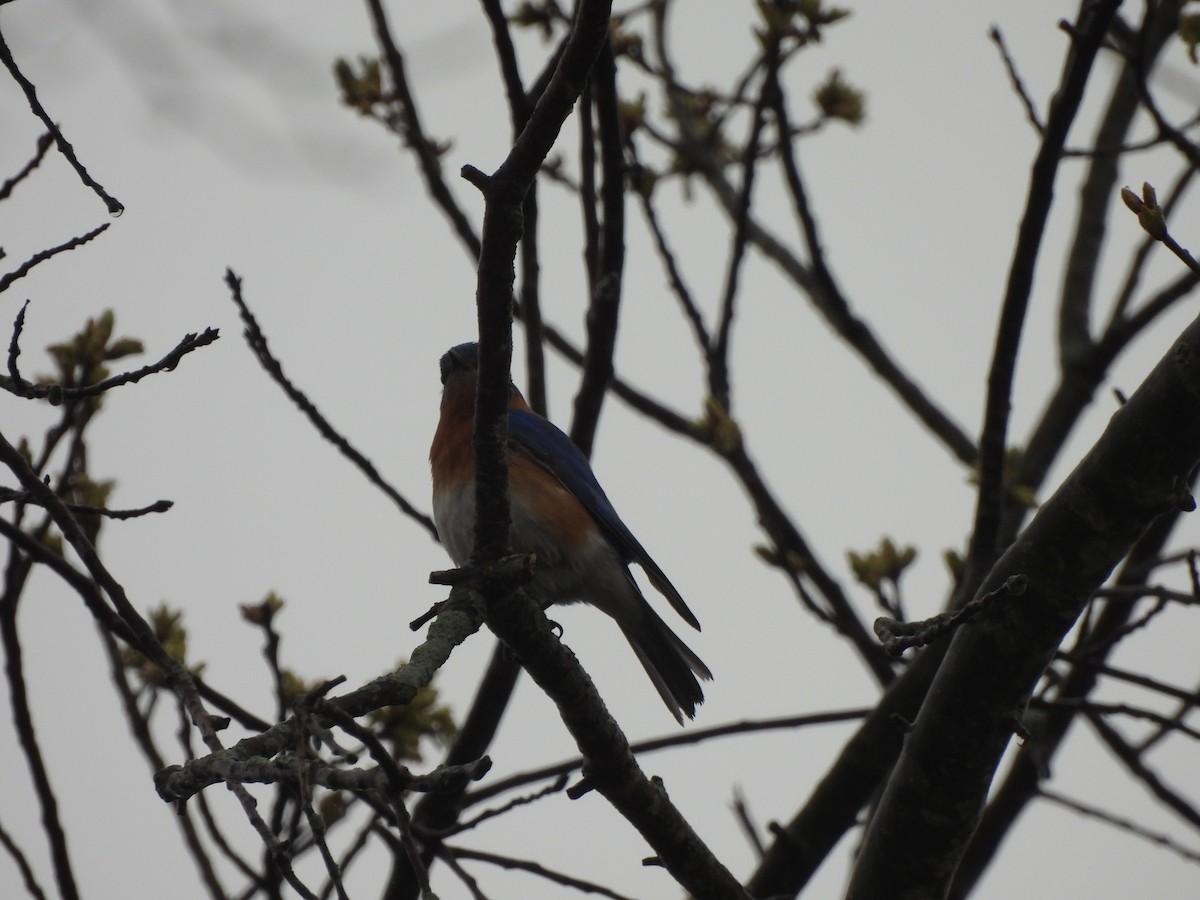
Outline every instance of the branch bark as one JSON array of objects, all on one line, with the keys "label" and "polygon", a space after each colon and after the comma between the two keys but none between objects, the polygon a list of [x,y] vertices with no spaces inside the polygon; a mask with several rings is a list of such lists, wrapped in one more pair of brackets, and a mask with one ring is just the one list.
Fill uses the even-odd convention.
[{"label": "branch bark", "polygon": [[1012,575],[1026,575],[1029,587],[1022,598],[1000,605],[994,614],[961,630],[953,639],[868,830],[848,897],[944,897],[966,844],[977,823],[994,772],[1032,689],[1092,594],[1150,524],[1166,511],[1195,506],[1183,487],[1200,454],[1200,323],[1199,319],[1188,328],[1136,392],[1114,416],[1103,436],[994,567],[979,592],[992,591]]}]

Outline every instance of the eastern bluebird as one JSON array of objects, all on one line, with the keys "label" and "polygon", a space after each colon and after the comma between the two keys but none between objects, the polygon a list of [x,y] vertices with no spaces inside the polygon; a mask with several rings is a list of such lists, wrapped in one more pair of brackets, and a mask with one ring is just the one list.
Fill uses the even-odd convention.
[{"label": "eastern bluebird", "polygon": [[[534,576],[526,591],[544,608],[553,603],[583,601],[599,608],[615,620],[676,720],[693,716],[704,695],[697,678],[712,679],[708,668],[650,607],[630,573],[629,564],[636,561],[677,612],[698,631],[701,626],[679,593],[617,515],[583,454],[564,432],[531,410],[515,385],[510,385],[507,456],[511,513],[510,544],[515,552],[537,555]],[[466,565],[472,555],[475,508],[473,429],[479,345],[467,342],[451,348],[440,360],[443,389],[440,418],[430,451],[433,492],[433,516],[440,539],[456,565]]]}]

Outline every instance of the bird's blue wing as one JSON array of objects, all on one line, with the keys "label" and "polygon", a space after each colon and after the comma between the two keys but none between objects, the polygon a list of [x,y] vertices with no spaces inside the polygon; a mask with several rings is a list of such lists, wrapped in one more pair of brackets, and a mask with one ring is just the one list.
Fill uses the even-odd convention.
[{"label": "bird's blue wing", "polygon": [[637,562],[646,572],[651,581],[685,620],[699,630],[699,623],[677,590],[619,517],[594,475],[586,457],[564,432],[548,420],[528,409],[513,409],[508,411],[507,422],[510,442],[548,471],[585,507],[612,543],[626,558]]}]

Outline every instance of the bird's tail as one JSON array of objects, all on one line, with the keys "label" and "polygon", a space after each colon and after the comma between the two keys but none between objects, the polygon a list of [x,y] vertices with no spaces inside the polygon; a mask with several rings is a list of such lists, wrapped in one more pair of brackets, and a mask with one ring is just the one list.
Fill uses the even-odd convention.
[{"label": "bird's tail", "polygon": [[633,628],[619,622],[621,629],[666,705],[682,725],[684,715],[694,718],[696,706],[703,702],[704,696],[698,679],[711,680],[712,674],[705,664],[666,624],[648,605],[642,602],[643,614]]}]

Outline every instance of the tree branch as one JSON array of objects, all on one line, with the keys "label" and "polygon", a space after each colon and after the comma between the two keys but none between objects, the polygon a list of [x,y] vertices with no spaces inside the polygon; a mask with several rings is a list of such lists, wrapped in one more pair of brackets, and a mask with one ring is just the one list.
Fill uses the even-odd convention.
[{"label": "tree branch", "polygon": [[287,378],[278,359],[270,352],[265,334],[243,297],[240,278],[227,268],[225,280],[245,326],[244,336],[259,363],[323,437],[331,443],[365,475],[367,479],[391,499],[404,514],[420,525],[436,540],[437,534],[431,518],[418,510],[382,477],[374,465],[328,422],[308,397]]},{"label": "tree branch", "polygon": [[1185,332],[1110,423],[1100,440],[993,568],[979,591],[989,593],[1014,574],[1028,578],[1026,595],[956,634],[869,828],[848,898],[877,897],[884,883],[889,894],[901,895],[918,885],[936,897],[946,892],[986,797],[988,786],[1028,695],[1060,643],[1096,589],[1154,519],[1165,512],[1195,504],[1180,491],[1200,455],[1200,319]]},{"label": "tree branch", "polygon": [[106,223],[82,235],[71,239],[61,244],[36,253],[14,270],[0,277],[0,292],[5,291],[15,281],[25,276],[37,265],[63,252],[72,250],[87,243],[108,229],[111,223]]},{"label": "tree branch", "polygon": [[[613,376],[613,364],[623,280],[625,242],[625,171],[616,79],[616,65],[607,39],[598,56],[590,83],[595,102],[601,154],[601,181],[600,200],[602,212],[594,270],[589,285],[590,300],[586,317],[587,343],[580,384],[576,394],[570,436],[585,454],[590,457],[602,405]],[[594,200],[586,195],[582,200],[589,208]]]},{"label": "tree branch", "polygon": [[118,217],[124,210],[124,206],[114,197],[110,196],[100,184],[93,179],[78,159],[71,144],[67,142],[61,131],[48,114],[37,97],[36,89],[32,82],[22,74],[1,32],[0,34],[0,60],[23,91],[32,112],[41,120],[62,154],[74,169],[82,182],[93,190],[104,202],[110,214]]},{"label": "tree branch", "polygon": [[979,576],[991,566],[1001,549],[1001,526],[1006,504],[1005,465],[1012,385],[1036,265],[1054,195],[1054,187],[1068,132],[1082,104],[1084,91],[1097,53],[1121,0],[1104,0],[1083,6],[1059,86],[1050,104],[1043,138],[1031,169],[1025,209],[1019,226],[997,330],[988,380],[983,424],[980,438],[979,485],[976,510],[967,562],[968,576],[963,583],[972,591]]}]

